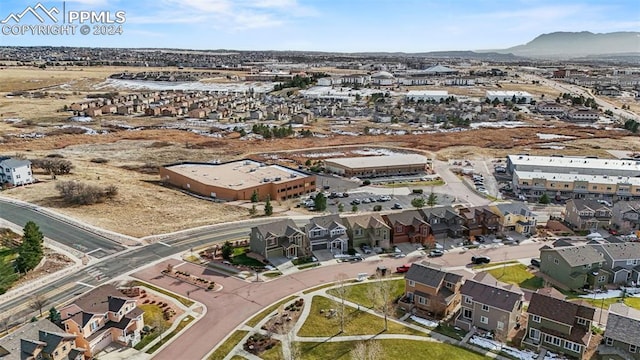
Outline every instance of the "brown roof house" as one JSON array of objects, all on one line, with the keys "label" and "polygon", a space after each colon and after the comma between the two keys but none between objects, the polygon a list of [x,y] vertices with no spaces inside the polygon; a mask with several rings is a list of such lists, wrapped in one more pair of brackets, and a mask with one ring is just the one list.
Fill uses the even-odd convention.
[{"label": "brown roof house", "polygon": [[492,211],[489,207],[483,206],[484,207],[461,208],[458,210],[460,215],[464,220],[464,225],[467,229],[467,236],[473,236],[487,234],[493,234],[497,232],[500,225],[500,215]]},{"label": "brown roof house", "polygon": [[439,318],[445,318],[453,314],[460,303],[460,287],[462,284],[462,276],[454,273],[444,271],[437,267],[423,263],[414,263],[406,274],[405,279],[405,294],[399,303],[405,310],[410,311],[423,316]]},{"label": "brown roof house", "polygon": [[498,281],[486,271],[476,275],[473,279],[465,281],[460,290],[462,299],[461,310],[454,324],[466,330],[470,330],[474,327],[493,332],[496,339],[507,341],[509,332],[519,324],[524,298],[524,294],[518,286],[505,284]]},{"label": "brown roof house", "polygon": [[595,312],[594,308],[573,302],[564,301],[564,295],[552,288],[543,288],[533,294],[528,309],[527,332],[522,342],[523,346],[537,350],[541,347],[577,358],[581,359],[591,339],[591,325]]},{"label": "brown roof house", "polygon": [[56,360],[79,360],[84,359],[85,349],[77,347],[76,339],[77,335],[67,333],[47,319],[42,319],[36,322],[26,324],[11,334],[0,339],[0,359],[5,360],[49,359]]},{"label": "brown roof house", "polygon": [[133,346],[139,342],[141,338],[140,333],[144,325],[143,311],[136,306],[136,300],[126,297],[113,285],[103,285],[82,296],[70,304],[60,309],[62,323],[66,332],[77,335],[76,346],[86,349],[85,356],[92,357],[97,353],[113,342],[129,346]]},{"label": "brown roof house", "polygon": [[391,228],[392,236],[392,242],[395,244],[409,242],[422,244],[426,243],[429,237],[430,229],[429,223],[424,220],[422,214],[416,210],[410,210],[397,213],[391,213],[383,216],[387,225]]},{"label": "brown roof house", "polygon": [[259,254],[266,259],[272,259],[276,257],[286,257],[290,258],[307,255],[309,247],[305,233],[290,219],[285,219],[253,227],[250,236],[250,248],[252,252]]},{"label": "brown roof house", "polygon": [[606,360],[640,360],[640,311],[629,307],[622,303],[613,303],[609,308],[607,323],[603,341],[598,349],[599,359]]}]

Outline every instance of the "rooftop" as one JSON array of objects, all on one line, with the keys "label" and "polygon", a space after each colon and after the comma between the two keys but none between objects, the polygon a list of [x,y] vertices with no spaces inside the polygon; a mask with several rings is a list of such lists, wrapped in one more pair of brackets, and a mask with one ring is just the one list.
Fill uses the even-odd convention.
[{"label": "rooftop", "polygon": [[405,95],[405,97],[422,96],[448,96],[448,91],[440,90],[410,90],[412,91],[408,91]]},{"label": "rooftop", "polygon": [[568,263],[572,267],[580,266],[585,265],[590,265],[595,263],[604,262],[603,256],[592,247],[593,246],[584,245],[582,246],[569,246],[552,249],[541,249],[541,251],[554,251]]},{"label": "rooftop", "polygon": [[486,96],[489,97],[495,97],[493,96],[502,97],[506,97],[504,96],[511,97],[515,96],[518,97],[529,97],[533,96],[529,93],[524,91],[486,91]]},{"label": "rooftop", "polygon": [[623,176],[596,175],[572,174],[549,172],[527,171],[521,171],[517,170],[513,172],[515,173],[519,179],[542,179],[554,181],[569,182],[581,181],[598,184],[609,184],[613,185],[618,184],[628,184],[636,186],[640,185],[640,178],[635,177]]},{"label": "rooftop", "polygon": [[250,160],[243,160],[220,164],[196,163],[188,163],[164,166],[165,168],[179,174],[187,177],[204,184],[209,185],[235,189],[251,188],[266,183],[284,183],[295,178],[302,178],[307,177],[307,175],[297,171],[277,165],[268,165],[258,162]]},{"label": "rooftop", "polygon": [[513,165],[523,165],[538,166],[542,167],[547,166],[560,167],[572,169],[588,168],[593,169],[622,170],[633,172],[630,176],[640,175],[640,161],[632,160],[610,159],[595,158],[573,157],[539,156],[517,155],[506,156]]},{"label": "rooftop", "polygon": [[335,158],[325,159],[326,163],[332,163],[346,167],[353,168],[374,168],[389,167],[405,165],[425,165],[428,163],[428,159],[422,155],[412,154],[407,154],[405,155],[373,156],[365,157]]}]

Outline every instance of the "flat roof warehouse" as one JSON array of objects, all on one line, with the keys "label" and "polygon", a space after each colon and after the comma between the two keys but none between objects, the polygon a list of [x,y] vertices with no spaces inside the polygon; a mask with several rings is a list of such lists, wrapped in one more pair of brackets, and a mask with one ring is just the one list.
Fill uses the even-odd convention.
[{"label": "flat roof warehouse", "polygon": [[165,168],[206,185],[224,187],[236,190],[246,188],[250,188],[267,183],[283,183],[295,178],[303,178],[309,176],[300,172],[278,165],[268,165],[258,162],[250,160],[243,160],[227,163],[218,164],[208,163],[188,163],[164,166]]},{"label": "flat roof warehouse", "polygon": [[366,157],[337,158],[325,159],[325,162],[329,162],[353,169],[368,168],[375,168],[392,167],[402,165],[420,165],[429,163],[429,159],[421,155],[413,154],[406,154],[404,155],[374,156]]}]

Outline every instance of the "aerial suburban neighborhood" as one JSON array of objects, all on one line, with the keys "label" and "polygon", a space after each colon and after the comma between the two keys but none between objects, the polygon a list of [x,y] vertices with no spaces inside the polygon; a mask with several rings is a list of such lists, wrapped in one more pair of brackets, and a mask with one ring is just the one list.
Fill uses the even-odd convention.
[{"label": "aerial suburban neighborhood", "polygon": [[637,3],[627,0],[598,5],[584,0],[524,2],[340,2],[333,0],[107,2],[103,1],[29,2],[18,0],[0,9],[0,360],[46,359],[157,360],[376,360],[397,359],[640,360],[640,35],[637,31]]}]

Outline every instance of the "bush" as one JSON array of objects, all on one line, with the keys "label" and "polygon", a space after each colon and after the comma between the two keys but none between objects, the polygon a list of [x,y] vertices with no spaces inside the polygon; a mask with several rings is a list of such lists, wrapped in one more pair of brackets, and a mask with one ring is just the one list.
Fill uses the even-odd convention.
[{"label": "bush", "polygon": [[108,162],[110,160],[103,158],[94,158],[90,160],[93,163],[103,164]]},{"label": "bush", "polygon": [[382,205],[376,205],[373,207],[373,211],[381,211],[382,209]]},{"label": "bush", "polygon": [[80,205],[87,205],[104,202],[106,199],[110,199],[116,196],[118,191],[116,186],[112,185],[105,188],[102,188],[98,186],[71,181],[66,181],[56,184],[56,189],[59,191],[60,195],[66,203]]},{"label": "bush", "polygon": [[424,190],[423,192],[423,189],[412,189],[412,193],[417,194],[423,194]]},{"label": "bush", "polygon": [[369,180],[364,180],[362,184],[364,186],[366,186],[371,185],[371,181]]},{"label": "bush", "polygon": [[[39,168],[45,170],[47,173],[55,175],[61,175],[68,174],[72,171],[74,166],[70,161],[58,158],[58,157],[53,158],[47,157],[48,158],[36,159],[31,160],[32,164],[32,167]],[[51,154],[48,156],[54,155],[58,155],[56,154]]]}]

